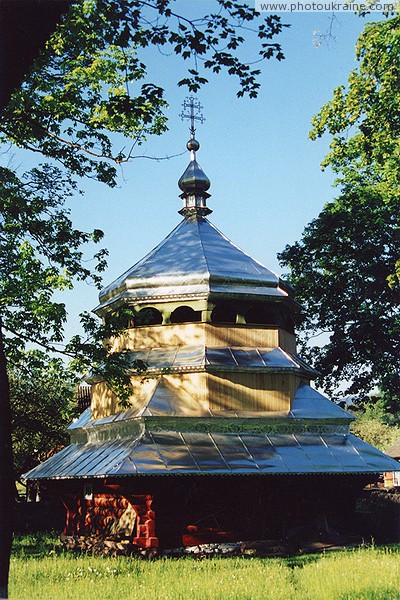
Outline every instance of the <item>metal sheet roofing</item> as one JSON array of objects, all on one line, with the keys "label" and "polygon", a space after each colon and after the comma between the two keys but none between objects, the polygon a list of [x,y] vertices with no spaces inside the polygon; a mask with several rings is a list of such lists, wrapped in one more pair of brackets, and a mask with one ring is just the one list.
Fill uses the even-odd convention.
[{"label": "metal sheet roofing", "polygon": [[181,297],[195,295],[219,294],[287,297],[292,289],[275,274],[240,249],[216,228],[204,217],[198,215],[185,218],[159,245],[116,280],[100,292],[99,298],[100,304],[95,310],[100,314],[110,305],[127,299],[148,300],[159,298]]},{"label": "metal sheet roofing", "polygon": [[97,443],[73,444],[24,475],[24,479],[62,479],[80,477],[92,478],[112,476],[185,474],[210,474],[233,475],[246,474],[371,473],[398,470],[398,462],[352,435],[341,434],[321,435],[308,433],[279,435],[265,434],[180,433],[175,431],[147,431],[133,440],[128,438]]},{"label": "metal sheet roofing", "polygon": [[289,415],[292,417],[300,419],[336,419],[334,418],[346,419],[350,421],[356,419],[353,415],[336,404],[307,384],[301,383],[297,389],[294,397]]},{"label": "metal sheet roofing", "polygon": [[182,389],[177,389],[171,386],[165,378],[160,377],[149,398],[143,400],[130,408],[96,421],[91,420],[90,407],[76,421],[72,422],[68,429],[73,430],[90,427],[107,423],[118,422],[139,417],[153,416],[194,417],[219,417],[223,416],[237,418],[245,418],[260,417],[272,419],[276,417],[287,417],[291,420],[298,419],[317,420],[326,419],[328,425],[331,420],[346,422],[354,421],[354,416],[337,405],[308,385],[303,383],[297,389],[290,411],[277,413],[272,412],[226,411],[212,411]]},{"label": "metal sheet roofing", "polygon": [[237,368],[244,369],[252,368],[273,370],[278,369],[303,370],[313,374],[317,373],[298,357],[290,354],[279,348],[261,348],[221,347],[187,346],[172,346],[164,348],[139,349],[128,353],[133,365],[135,361],[144,362],[149,370],[157,371],[166,368],[181,370],[186,369],[193,369],[205,367],[214,367],[237,370]]}]

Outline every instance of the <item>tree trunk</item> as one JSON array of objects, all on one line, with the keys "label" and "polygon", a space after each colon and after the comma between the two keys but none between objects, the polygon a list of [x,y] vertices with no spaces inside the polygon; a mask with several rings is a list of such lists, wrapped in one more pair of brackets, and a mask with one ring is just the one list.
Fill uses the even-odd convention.
[{"label": "tree trunk", "polygon": [[0,317],[0,599],[8,598],[8,581],[14,517],[15,487],[12,456],[11,425],[11,413],[8,374],[7,373],[2,331],[2,323]]}]

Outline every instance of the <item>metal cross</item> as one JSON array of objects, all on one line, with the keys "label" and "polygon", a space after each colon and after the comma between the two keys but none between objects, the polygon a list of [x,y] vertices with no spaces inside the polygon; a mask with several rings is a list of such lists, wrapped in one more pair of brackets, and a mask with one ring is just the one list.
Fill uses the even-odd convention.
[{"label": "metal cross", "polygon": [[[188,96],[184,101],[182,105],[184,110],[179,115],[183,121],[185,119],[190,119],[190,133],[194,138],[195,128],[195,120],[203,124],[205,119],[201,111],[203,107],[198,100],[197,102],[193,96]],[[186,109],[190,109],[190,113],[185,113]]]}]

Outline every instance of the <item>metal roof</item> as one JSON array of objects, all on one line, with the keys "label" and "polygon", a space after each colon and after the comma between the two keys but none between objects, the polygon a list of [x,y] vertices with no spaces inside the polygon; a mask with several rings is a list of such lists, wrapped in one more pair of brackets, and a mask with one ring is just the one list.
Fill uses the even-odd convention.
[{"label": "metal roof", "polygon": [[133,439],[125,438],[96,443],[72,444],[25,475],[23,479],[63,479],[80,477],[91,478],[114,476],[179,474],[186,475],[295,474],[318,474],[377,473],[398,469],[398,463],[381,452],[352,435],[342,434],[321,435],[308,433],[280,435],[266,434],[239,434],[203,433],[168,431],[147,431]]},{"label": "metal roof", "polygon": [[270,270],[241,250],[204,217],[200,215],[189,215],[153,250],[116,280],[100,292],[99,298],[100,304],[94,311],[102,315],[110,305],[119,304],[126,300],[142,302],[164,299],[192,297],[204,297],[210,294],[217,294],[233,296],[260,297],[284,298],[292,295],[292,289]]},{"label": "metal roof", "polygon": [[[349,423],[354,417],[304,383],[299,385],[289,410],[280,412],[211,410],[208,403],[190,394],[166,376],[172,371],[210,371],[214,372],[249,370],[297,373],[298,378],[309,379],[313,371],[301,359],[278,348],[208,347],[194,346],[160,348],[138,348],[130,352],[132,362],[140,360],[146,363],[154,381],[147,396],[133,397],[130,409],[95,420],[89,408],[69,428],[73,443],[24,475],[24,479],[35,480],[163,475],[338,474],[364,474],[398,470],[398,462],[349,433]],[[185,218],[159,245],[100,293],[97,314],[103,315],[127,301],[135,304],[209,297],[240,298],[245,301],[293,299],[293,290],[275,274],[237,247],[204,217],[210,212],[206,205],[210,182],[196,161],[195,153],[199,146],[193,132],[187,146],[191,153],[191,162],[180,180]]]},{"label": "metal roof", "polygon": [[[92,420],[89,408],[68,428],[81,441],[72,444],[26,474],[24,479],[59,479],[83,477],[127,476],[131,475],[208,474],[237,475],[241,474],[370,473],[398,470],[398,463],[378,450],[348,432],[348,424],[354,417],[304,383],[299,386],[290,411],[286,413],[244,413],[215,413],[205,408],[199,412],[199,403],[192,399],[193,406],[186,400],[180,404],[178,397],[161,376],[155,387],[151,399],[143,404],[96,421]],[[79,432],[85,432],[84,438],[79,438]],[[235,419],[240,425],[235,429]]]},{"label": "metal roof", "polygon": [[219,371],[257,369],[257,372],[264,371],[288,371],[298,372],[303,371],[314,376],[317,372],[296,356],[288,353],[280,348],[230,347],[208,347],[202,346],[171,346],[159,348],[143,348],[128,352],[132,365],[136,360],[146,364],[148,372],[157,372],[167,368],[173,371],[211,369],[216,366]]},{"label": "metal roof", "polygon": [[307,384],[301,383],[297,389],[291,407],[290,414],[293,418],[300,419],[346,419],[349,421],[355,420],[354,416],[348,412]]},{"label": "metal roof", "polygon": [[278,412],[269,411],[265,412],[236,411],[221,411],[211,410],[182,389],[177,390],[161,375],[154,383],[154,387],[149,397],[136,402],[133,407],[122,411],[99,420],[91,420],[90,408],[83,412],[79,419],[71,423],[68,429],[72,431],[109,423],[125,421],[141,417],[196,417],[201,419],[202,417],[262,418],[267,419],[266,423],[278,417],[285,417],[291,420],[326,421],[327,426],[333,421],[347,423],[351,422],[355,417],[303,382],[298,388],[294,397],[290,411]]}]

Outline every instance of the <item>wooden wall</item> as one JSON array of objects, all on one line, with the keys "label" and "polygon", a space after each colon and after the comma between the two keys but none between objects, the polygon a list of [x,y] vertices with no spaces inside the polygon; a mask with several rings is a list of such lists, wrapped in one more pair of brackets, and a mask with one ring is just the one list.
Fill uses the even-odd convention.
[{"label": "wooden wall", "polygon": [[222,373],[217,375],[209,373],[208,380],[208,397],[211,410],[256,411],[288,411],[299,382],[299,378],[287,373],[279,374],[257,373]]},{"label": "wooden wall", "polygon": [[[197,401],[214,410],[265,411],[288,411],[301,378],[289,373],[224,372],[214,373],[176,373],[165,375],[171,387],[176,390],[177,397],[188,403],[186,412],[192,414]],[[273,349],[279,347],[290,353],[295,353],[296,347],[294,335],[277,327],[258,325],[224,325],[199,322],[193,323],[148,326],[128,329],[124,335],[114,340],[113,351],[128,349],[134,350],[175,346],[237,347]],[[92,385],[92,412],[95,419],[111,415],[120,409],[115,395],[104,382]],[[146,405],[150,399],[157,382],[158,376],[148,377],[141,375],[132,378],[133,391],[132,405],[139,410]]]},{"label": "wooden wall", "polygon": [[[166,374],[162,376],[168,387],[174,394],[175,398],[173,411],[176,415],[189,417],[202,416],[208,408],[214,411],[244,411],[248,412],[283,411],[289,411],[296,391],[302,379],[294,374],[286,373],[225,372],[215,373],[199,372],[197,373],[184,373]],[[105,383],[101,382],[93,385],[92,392],[92,413],[94,419],[104,418],[122,410],[115,395]],[[131,379],[134,391],[130,403],[138,411],[146,407],[161,376],[150,378],[138,376]]]},{"label": "wooden wall", "polygon": [[236,324],[238,325],[221,325],[200,322],[194,323],[161,325],[133,328],[128,329],[125,333],[113,341],[112,351],[127,349],[153,348],[175,346],[215,346],[219,347],[234,346],[269,348],[280,347],[291,354],[295,352],[296,344],[294,335],[282,329],[271,326]]}]

